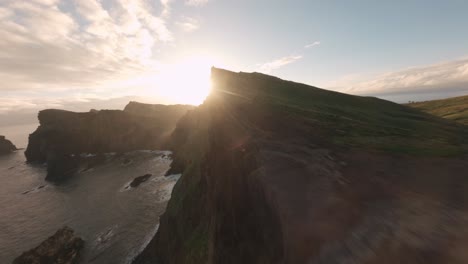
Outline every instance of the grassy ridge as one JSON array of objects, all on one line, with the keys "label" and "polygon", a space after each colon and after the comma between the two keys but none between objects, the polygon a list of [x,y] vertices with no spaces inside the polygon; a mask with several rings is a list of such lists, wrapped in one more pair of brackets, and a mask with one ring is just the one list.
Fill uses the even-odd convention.
[{"label": "grassy ridge", "polygon": [[408,104],[408,106],[416,108],[428,113],[448,119],[450,119],[463,124],[468,125],[468,96],[460,96],[462,97],[457,97],[439,100],[412,103]]},{"label": "grassy ridge", "polygon": [[234,74],[225,72],[226,80],[218,85],[229,93],[251,99],[255,104],[266,106],[269,110],[281,113],[286,113],[301,120],[308,126],[320,131],[335,144],[363,148],[367,148],[398,153],[419,155],[440,156],[456,156],[468,153],[468,128],[426,113],[410,107],[371,97],[354,96],[326,90],[257,73],[250,74],[246,73]]}]

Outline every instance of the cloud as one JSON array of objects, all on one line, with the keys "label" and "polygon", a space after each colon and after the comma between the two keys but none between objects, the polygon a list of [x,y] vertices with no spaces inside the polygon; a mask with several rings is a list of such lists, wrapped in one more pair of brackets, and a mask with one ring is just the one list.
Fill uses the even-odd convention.
[{"label": "cloud", "polygon": [[[305,56],[301,55],[290,55],[292,56],[287,56],[265,63],[258,65],[257,64],[258,70],[259,72],[263,72],[264,73],[269,74],[273,71],[278,69],[282,67],[295,62],[303,58]],[[312,43],[304,46],[305,49],[312,48],[312,47],[320,45],[320,41],[316,41]]]},{"label": "cloud", "polygon": [[304,57],[301,55],[290,55],[292,56],[288,56],[277,59],[260,65],[259,70],[261,72],[268,74],[275,70],[280,68],[284,66],[295,62],[298,60],[302,59]]},{"label": "cloud", "polygon": [[163,7],[162,16],[165,17],[169,16],[171,11],[170,2],[173,0],[160,0],[160,2]]},{"label": "cloud", "polygon": [[192,18],[184,16],[179,20],[181,21],[176,22],[176,25],[186,32],[192,32],[198,29],[199,27],[199,21],[193,18]]},{"label": "cloud", "polygon": [[304,48],[308,49],[309,48],[316,47],[314,46],[318,46],[322,43],[320,41],[316,41],[312,43],[304,46]]},{"label": "cloud", "polygon": [[8,91],[53,91],[103,87],[120,79],[125,79],[148,69],[157,69],[159,62],[154,59],[153,51],[157,46],[172,42],[175,38],[168,27],[170,12],[170,0],[162,0],[158,2],[146,0],[108,0],[105,5],[100,0],[38,0],[24,1],[4,0],[0,4],[0,76],[3,84],[0,88],[3,94]]},{"label": "cloud", "polygon": [[37,112],[43,109],[61,109],[79,112],[87,112],[91,109],[118,109],[122,110],[129,101],[135,101],[152,103],[151,99],[146,97],[132,96],[128,96],[109,98],[98,98],[92,94],[83,94],[78,96],[63,98],[9,98],[0,98],[0,130],[5,131],[5,127],[18,125],[33,124],[37,123]]},{"label": "cloud", "polygon": [[437,64],[419,67],[415,67],[403,70],[383,74],[369,80],[350,84],[347,88],[343,87],[341,90],[349,93],[367,95],[377,95],[414,94],[435,93],[433,92],[444,93],[451,93],[468,90],[468,59],[461,59]]},{"label": "cloud", "polygon": [[186,5],[193,6],[201,6],[206,4],[210,1],[208,0],[186,0],[185,3]]},{"label": "cloud", "polygon": [[1,103],[0,108],[0,116],[4,116],[4,120],[6,113],[11,112],[31,113],[35,116],[40,109],[63,109],[72,111],[85,112],[89,111],[91,108],[98,109],[106,108],[104,109],[123,109],[128,102],[132,100],[137,100],[141,102],[146,102],[145,98],[137,96],[127,96],[117,97],[101,98],[91,94],[84,94],[65,98],[26,98],[28,99],[20,98],[0,98]]},{"label": "cloud", "polygon": [[18,98],[0,98],[1,105],[0,106],[0,113],[15,111],[15,112],[22,111],[20,112],[26,111],[30,109],[36,112],[40,107],[47,108],[60,108],[64,106],[63,102],[57,99],[53,99],[49,98],[48,99]]}]

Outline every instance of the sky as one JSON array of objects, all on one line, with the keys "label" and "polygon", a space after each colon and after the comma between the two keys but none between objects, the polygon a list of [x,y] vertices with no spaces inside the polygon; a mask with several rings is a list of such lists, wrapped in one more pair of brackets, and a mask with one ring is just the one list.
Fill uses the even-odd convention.
[{"label": "sky", "polygon": [[81,111],[93,108],[122,108],[130,99],[152,103],[190,103],[194,97],[199,102],[207,91],[201,88],[211,65],[235,71],[261,72],[327,89],[359,95],[374,96],[398,102],[417,101],[468,94],[468,15],[468,0],[407,0],[403,1],[347,0],[288,0],[30,0],[26,1],[0,0],[0,122],[17,124],[29,114],[45,108],[58,108]]}]

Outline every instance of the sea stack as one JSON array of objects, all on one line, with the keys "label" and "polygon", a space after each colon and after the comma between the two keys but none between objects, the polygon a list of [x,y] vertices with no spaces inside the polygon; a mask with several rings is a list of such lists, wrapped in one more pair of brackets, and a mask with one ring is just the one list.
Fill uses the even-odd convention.
[{"label": "sea stack", "polygon": [[16,150],[17,150],[16,146],[10,141],[5,138],[5,136],[0,136],[0,155],[3,155],[8,154]]}]

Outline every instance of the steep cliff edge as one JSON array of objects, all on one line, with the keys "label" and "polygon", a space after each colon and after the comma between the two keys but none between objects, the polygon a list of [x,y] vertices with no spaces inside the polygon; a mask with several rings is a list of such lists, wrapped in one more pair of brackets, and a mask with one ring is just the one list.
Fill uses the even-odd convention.
[{"label": "steep cliff edge", "polygon": [[355,263],[465,263],[467,259],[464,249],[468,243],[468,181],[465,174],[468,169],[468,127],[426,114],[408,107],[373,98],[352,96],[324,90],[260,74],[234,73],[213,68],[212,77],[214,85],[212,93],[202,105],[182,118],[172,136],[171,146],[175,153],[174,163],[184,173],[175,187],[166,212],[160,220],[160,227],[156,235],[134,263],[341,263],[351,260]]},{"label": "steep cliff edge", "polygon": [[152,105],[130,102],[123,111],[119,110],[106,110],[77,113],[68,111],[51,109],[40,111],[38,117],[40,124],[36,131],[29,136],[29,142],[25,154],[28,162],[48,162],[48,176],[52,178],[56,175],[61,177],[68,172],[72,172],[76,166],[77,160],[72,155],[87,153],[123,152],[144,149],[161,149],[170,133],[174,130],[177,120],[194,106],[180,105],[169,106],[161,105]]},{"label": "steep cliff edge", "polygon": [[16,146],[10,141],[5,138],[5,136],[0,136],[0,155],[3,155],[8,154],[16,150],[17,150]]}]

